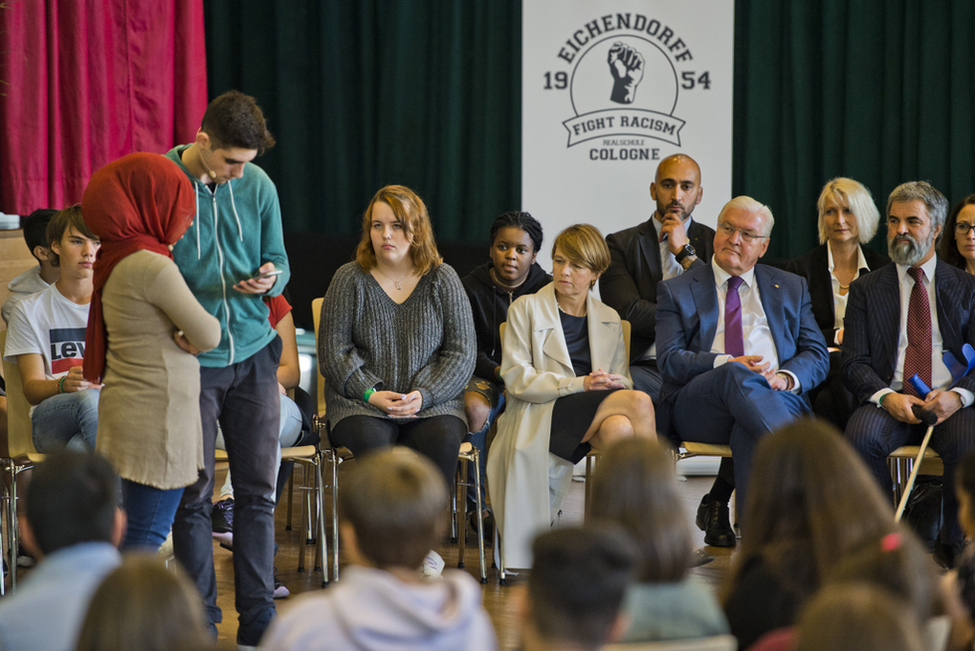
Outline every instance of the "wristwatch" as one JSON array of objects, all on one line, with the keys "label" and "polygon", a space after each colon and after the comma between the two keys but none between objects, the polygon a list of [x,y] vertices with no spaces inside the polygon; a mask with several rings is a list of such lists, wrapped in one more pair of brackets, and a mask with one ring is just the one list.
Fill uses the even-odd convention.
[{"label": "wristwatch", "polygon": [[692,245],[688,243],[684,245],[680,251],[675,255],[675,259],[678,264],[682,263],[684,259],[690,256],[696,256],[696,251]]}]

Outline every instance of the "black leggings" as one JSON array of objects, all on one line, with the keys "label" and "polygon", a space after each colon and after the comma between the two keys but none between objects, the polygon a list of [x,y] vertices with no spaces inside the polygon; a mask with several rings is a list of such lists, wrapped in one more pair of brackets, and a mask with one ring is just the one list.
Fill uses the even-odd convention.
[{"label": "black leggings", "polygon": [[441,470],[449,487],[453,487],[458,460],[458,455],[461,443],[467,432],[466,422],[455,416],[443,415],[397,423],[392,420],[368,416],[351,416],[343,419],[336,424],[330,434],[331,445],[347,447],[357,458],[375,449],[381,449],[396,445],[406,446],[429,458]]}]

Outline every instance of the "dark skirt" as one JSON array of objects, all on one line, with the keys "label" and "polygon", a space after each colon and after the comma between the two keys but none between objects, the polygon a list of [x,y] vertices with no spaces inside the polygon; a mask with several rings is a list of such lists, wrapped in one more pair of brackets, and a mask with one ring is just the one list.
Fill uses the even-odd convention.
[{"label": "dark skirt", "polygon": [[558,398],[555,402],[552,413],[549,452],[574,464],[585,458],[591,449],[590,444],[581,442],[593,420],[600,405],[605,398],[617,389],[611,390],[585,391]]}]

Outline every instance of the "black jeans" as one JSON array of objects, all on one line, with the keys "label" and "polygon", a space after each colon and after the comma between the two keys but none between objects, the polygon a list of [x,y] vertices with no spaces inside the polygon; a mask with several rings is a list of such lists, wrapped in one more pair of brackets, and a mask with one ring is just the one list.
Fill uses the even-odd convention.
[{"label": "black jeans", "polygon": [[274,518],[277,450],[280,414],[278,386],[276,375],[282,347],[280,338],[276,338],[266,347],[247,360],[222,368],[201,368],[200,406],[202,419],[205,466],[194,484],[185,488],[173,526],[174,553],[198,588],[203,598],[211,630],[216,633],[215,623],[222,621],[222,613],[217,605],[210,518],[212,503],[216,426],[218,418],[225,439],[235,496],[233,528],[234,548],[235,602],[239,617],[238,644],[256,646],[275,613],[273,597]]},{"label": "black jeans", "polygon": [[386,448],[395,445],[406,446],[431,459],[444,475],[448,487],[453,487],[461,442],[467,434],[467,426],[464,420],[449,414],[435,417],[410,419],[406,422],[368,416],[351,416],[343,419],[334,426],[330,436],[331,445],[347,447],[357,458],[375,449]]}]

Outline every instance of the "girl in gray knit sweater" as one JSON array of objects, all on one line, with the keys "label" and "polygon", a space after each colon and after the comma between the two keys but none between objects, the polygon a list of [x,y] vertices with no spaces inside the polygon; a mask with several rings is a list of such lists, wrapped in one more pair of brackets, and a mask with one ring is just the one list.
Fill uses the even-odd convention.
[{"label": "girl in gray knit sweater", "polygon": [[370,450],[395,445],[409,446],[434,461],[452,486],[460,443],[467,432],[462,393],[473,372],[475,357],[475,337],[470,304],[456,272],[442,261],[437,251],[427,210],[421,198],[404,186],[386,186],[374,196],[363,216],[363,234],[355,260],[341,267],[334,276],[324,299],[320,323],[318,361],[326,384],[324,388],[332,444],[349,448],[356,457]]}]

